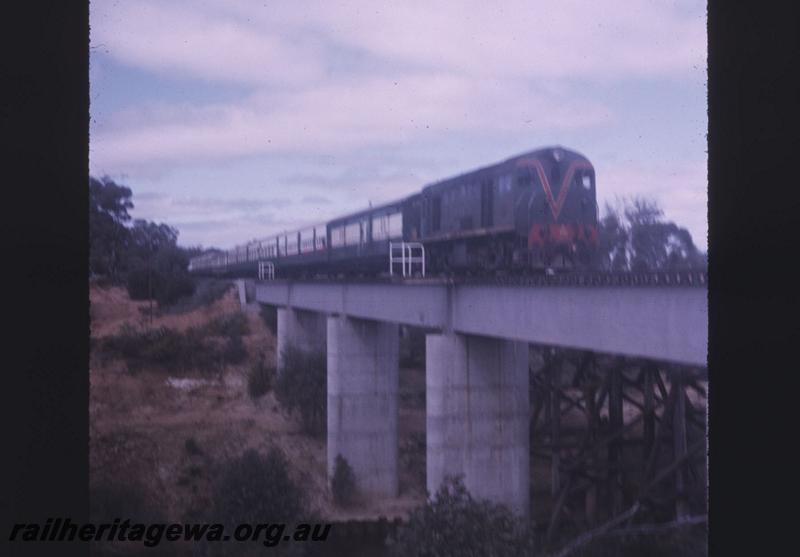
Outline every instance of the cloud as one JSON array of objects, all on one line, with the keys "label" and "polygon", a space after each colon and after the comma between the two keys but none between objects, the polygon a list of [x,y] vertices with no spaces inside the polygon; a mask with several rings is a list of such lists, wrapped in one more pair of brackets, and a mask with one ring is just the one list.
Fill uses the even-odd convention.
[{"label": "cloud", "polygon": [[207,242],[207,238],[214,238],[213,243],[217,246],[230,247],[254,236],[262,236],[283,229],[293,227],[304,213],[308,219],[308,213],[302,206],[295,204],[288,198],[269,196],[248,198],[210,197],[202,197],[173,194],[162,192],[143,191],[134,194],[134,208],[131,212],[133,217],[160,222],[165,222],[180,230],[180,241],[184,246]]},{"label": "cloud", "polygon": [[673,3],[634,0],[595,2],[564,0],[533,3],[527,0],[510,0],[502,2],[413,0],[389,5],[369,1],[340,3],[325,0],[256,4],[248,0],[219,0],[207,2],[179,1],[92,2],[92,45],[103,44],[117,60],[149,70],[176,72],[188,76],[245,83],[307,83],[321,78],[344,49],[352,54],[353,69],[358,71],[358,59],[383,60],[389,71],[403,66],[485,78],[570,78],[576,75],[605,79],[621,77],[675,75],[705,64],[705,14],[688,14]]},{"label": "cloud", "polygon": [[115,126],[96,129],[92,137],[90,157],[93,169],[115,169],[119,171],[150,164],[183,163],[276,153],[343,153],[374,145],[396,146],[432,138],[436,134],[464,131],[492,134],[530,130],[573,129],[596,126],[612,119],[611,110],[597,101],[570,97],[568,93],[556,98],[524,82],[492,82],[478,83],[453,75],[416,74],[395,79],[373,78],[329,82],[314,88],[293,93],[259,92],[238,103],[210,105],[200,107],[182,104],[132,108],[117,117]]},{"label": "cloud", "polygon": [[322,55],[314,44],[290,39],[275,28],[256,27],[245,18],[224,10],[224,4],[149,1],[119,2],[95,1],[90,12],[91,43],[122,63],[152,72],[217,81],[224,81],[248,84],[305,82],[321,75]]},{"label": "cloud", "polygon": [[637,77],[679,77],[705,62],[705,21],[664,3],[636,0],[595,3],[564,0],[541,5],[519,0],[500,4],[480,2],[406,2],[388,7],[370,2],[320,2],[255,4],[249,1],[217,0],[203,2],[143,0],[137,3],[97,1],[91,5],[92,44],[119,62],[158,74],[248,85],[248,92],[235,102],[195,106],[188,92],[186,103],[134,106],[93,125],[91,165],[119,172],[124,167],[179,164],[212,158],[219,160],[269,153],[340,152],[377,144],[398,146],[440,133],[459,131],[498,133],[529,130],[566,130],[596,126],[614,120],[611,110],[592,95],[592,82]]},{"label": "cloud", "polygon": [[326,197],[318,195],[310,195],[302,198],[300,202],[305,204],[320,205],[327,205],[332,203],[331,200]]}]

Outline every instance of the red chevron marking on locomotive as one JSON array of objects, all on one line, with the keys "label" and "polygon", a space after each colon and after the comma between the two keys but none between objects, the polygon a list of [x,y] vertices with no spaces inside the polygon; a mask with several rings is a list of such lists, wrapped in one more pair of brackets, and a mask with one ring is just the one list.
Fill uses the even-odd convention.
[{"label": "red chevron marking on locomotive", "polygon": [[548,204],[555,220],[557,220],[566,198],[567,192],[571,184],[575,170],[579,168],[589,169],[593,168],[590,164],[584,161],[572,161],[563,180],[558,194],[558,198],[554,199],[549,181],[542,165],[540,161],[535,159],[526,159],[518,162],[517,166],[522,167],[532,167],[536,170],[543,188]]}]

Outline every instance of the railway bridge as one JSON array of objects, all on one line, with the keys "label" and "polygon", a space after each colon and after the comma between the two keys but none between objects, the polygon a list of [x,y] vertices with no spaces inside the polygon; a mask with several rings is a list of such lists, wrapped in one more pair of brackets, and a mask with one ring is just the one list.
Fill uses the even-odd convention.
[{"label": "railway bridge", "polygon": [[[428,492],[434,493],[447,475],[463,474],[465,485],[474,495],[506,504],[522,515],[530,512],[531,405],[528,343],[574,348],[594,353],[625,356],[653,362],[705,368],[708,336],[707,295],[704,277],[678,277],[670,282],[668,277],[629,278],[621,282],[541,283],[524,281],[417,279],[411,280],[255,281],[255,300],[278,308],[278,368],[283,350],[290,344],[302,350],[325,350],[327,354],[328,391],[327,442],[328,475],[332,474],[336,456],[340,454],[352,465],[359,488],[372,495],[393,497],[398,494],[398,415],[399,325],[422,327],[426,333],[426,468]],[[609,392],[609,404],[615,404],[613,393]],[[622,425],[620,397],[618,419]]]}]

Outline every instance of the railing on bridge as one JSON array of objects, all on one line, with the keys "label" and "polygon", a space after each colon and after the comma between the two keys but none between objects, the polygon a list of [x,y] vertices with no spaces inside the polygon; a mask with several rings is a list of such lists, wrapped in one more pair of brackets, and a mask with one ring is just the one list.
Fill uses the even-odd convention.
[{"label": "railing on bridge", "polygon": [[[400,264],[403,277],[412,277],[415,264],[419,265],[420,271],[420,276],[425,277],[425,252],[423,244],[415,242],[390,242],[389,247],[389,271],[391,276],[394,276],[394,269],[396,264]],[[400,255],[396,255],[399,249]]]},{"label": "railing on bridge", "polygon": [[258,280],[275,280],[275,269],[274,264],[270,261],[259,261],[258,266]]}]

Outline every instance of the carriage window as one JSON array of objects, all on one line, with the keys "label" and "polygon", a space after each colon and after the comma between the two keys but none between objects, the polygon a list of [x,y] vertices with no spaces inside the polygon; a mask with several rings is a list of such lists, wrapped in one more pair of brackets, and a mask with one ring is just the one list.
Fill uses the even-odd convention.
[{"label": "carriage window", "polygon": [[345,228],[345,244],[349,246],[352,245],[359,245],[361,238],[361,228],[360,223],[356,222],[347,224]]},{"label": "carriage window", "polygon": [[325,248],[326,236],[327,236],[326,227],[324,226],[319,226],[315,228],[314,237],[315,235],[315,250],[320,250]]},{"label": "carriage window", "polygon": [[382,240],[388,237],[388,215],[381,215],[379,216],[373,216],[372,221],[372,236],[373,240]]},{"label": "carriage window", "polygon": [[388,220],[388,236],[391,238],[402,238],[403,232],[403,217],[402,212],[397,212],[389,215]]},{"label": "carriage window", "polygon": [[372,240],[385,240],[391,238],[395,238],[402,237],[402,212],[397,212],[386,215],[376,216],[372,218]]},{"label": "carriage window", "polygon": [[339,247],[345,245],[345,235],[344,226],[339,226],[331,229],[331,243],[332,247]]},{"label": "carriage window", "polygon": [[310,252],[314,250],[314,229],[308,229],[300,232],[300,249],[301,253],[305,253]]},{"label": "carriage window", "polygon": [[511,184],[512,180],[510,175],[504,175],[499,178],[498,184],[498,188],[501,193],[505,193],[511,191]]},{"label": "carriage window", "polygon": [[287,240],[286,245],[287,255],[295,255],[299,253],[298,233],[293,233],[286,236]]}]

